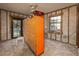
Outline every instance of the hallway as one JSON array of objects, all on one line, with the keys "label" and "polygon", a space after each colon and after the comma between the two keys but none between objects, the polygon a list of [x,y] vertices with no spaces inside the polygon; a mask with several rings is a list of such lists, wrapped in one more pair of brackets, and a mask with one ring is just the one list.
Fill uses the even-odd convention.
[{"label": "hallway", "polygon": [[[34,55],[30,50],[26,44],[24,44],[23,39],[22,37],[21,39],[17,40],[19,39],[14,39],[6,41],[0,44],[0,56],[33,56]],[[45,39],[45,47],[44,54],[41,55],[44,56],[74,56],[78,55],[78,52],[76,47],[68,44],[63,43],[56,41],[52,41],[48,39]]]}]

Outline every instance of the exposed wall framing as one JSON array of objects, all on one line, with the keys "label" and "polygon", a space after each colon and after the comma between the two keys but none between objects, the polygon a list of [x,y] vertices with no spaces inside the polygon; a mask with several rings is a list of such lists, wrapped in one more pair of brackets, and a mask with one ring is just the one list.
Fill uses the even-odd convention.
[{"label": "exposed wall framing", "polygon": [[[11,21],[12,20],[11,17],[15,17],[15,18],[23,18],[23,19],[27,17],[27,15],[21,13],[18,13],[18,12],[13,12],[13,11],[5,10],[5,9],[0,9],[0,39],[1,41],[4,41],[9,39],[12,39],[11,36],[12,33],[11,33]],[[4,25],[1,25],[2,22],[4,23],[3,19],[5,19],[5,24]],[[3,34],[5,34],[5,36],[3,37]],[[7,39],[4,39],[4,37]],[[3,12],[5,13],[3,14]],[[6,28],[4,29],[4,27]],[[5,33],[3,33],[5,31]],[[5,15],[5,16],[2,16]],[[2,13],[1,12],[2,12]],[[3,14],[3,15],[2,14]],[[1,21],[2,21],[2,22]]]},{"label": "exposed wall framing", "polygon": [[1,39],[1,9],[0,11],[0,41]]},{"label": "exposed wall framing", "polygon": [[[60,9],[46,13],[46,15],[48,15],[54,13],[55,13],[56,16],[57,14],[58,13],[56,12],[61,11],[61,30],[60,37],[60,41],[63,42],[62,39],[63,41],[63,35],[62,37],[63,33],[63,14],[62,14],[64,9],[65,11],[67,9],[68,14],[67,15],[68,19],[66,20],[68,21],[67,26],[68,27],[67,30],[68,33],[67,36],[68,34],[67,39],[68,41],[64,43],[66,43],[71,44],[71,43],[70,42],[70,32],[69,34],[70,28],[69,30],[70,26],[70,8],[75,7],[76,5],[76,8],[78,4],[77,4],[70,6]],[[50,16],[47,16],[47,21],[49,21],[49,26],[48,29],[49,29],[48,33],[49,33],[51,34],[49,35],[51,40],[52,40],[51,36],[52,38],[52,34],[54,34],[54,33],[50,33],[50,21],[49,18],[50,20]],[[55,34],[55,40],[59,41],[57,39],[57,35],[59,34],[55,33]],[[76,44],[72,44],[73,45],[74,45]],[[52,14],[52,16],[53,16],[53,15]],[[76,23],[76,25],[77,25],[77,24]],[[76,38],[76,40],[77,40],[77,39]]]},{"label": "exposed wall framing", "polygon": [[22,15],[26,15],[27,17],[27,15],[19,12],[9,11],[11,10],[1,9],[0,7],[0,10],[6,11],[7,12],[14,13]]},{"label": "exposed wall framing", "polygon": [[76,23],[77,21],[76,32],[77,32],[76,35],[76,43],[79,49],[79,5],[78,3],[77,10],[77,15],[76,13],[77,18]]},{"label": "exposed wall framing", "polygon": [[68,7],[68,44],[69,42],[69,24],[70,22],[69,21],[69,16],[70,18],[69,13],[70,15],[70,9]]},{"label": "exposed wall framing", "polygon": [[8,12],[6,12],[6,39],[8,39],[8,17],[7,19]]},{"label": "exposed wall framing", "polygon": [[[62,18],[63,20],[63,15],[61,15],[61,28],[60,26],[61,30],[61,33],[60,38],[62,42],[62,31],[63,25],[62,27],[63,22]],[[62,14],[62,9],[61,12]]]},{"label": "exposed wall framing", "polygon": [[76,4],[66,7],[60,9],[54,10],[56,11],[47,12],[46,14],[52,13],[60,10],[64,10],[64,9],[68,8],[79,5],[77,4]]}]

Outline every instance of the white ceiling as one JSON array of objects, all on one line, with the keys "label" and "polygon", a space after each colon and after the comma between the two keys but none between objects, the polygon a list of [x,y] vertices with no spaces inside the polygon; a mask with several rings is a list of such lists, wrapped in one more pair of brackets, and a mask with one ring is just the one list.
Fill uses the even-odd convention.
[{"label": "white ceiling", "polygon": [[30,12],[30,5],[38,5],[37,11],[38,10],[42,11],[46,13],[50,11],[54,11],[55,10],[66,7],[74,4],[75,3],[0,3],[0,8],[5,9],[12,11],[18,12],[22,13],[27,14]]}]

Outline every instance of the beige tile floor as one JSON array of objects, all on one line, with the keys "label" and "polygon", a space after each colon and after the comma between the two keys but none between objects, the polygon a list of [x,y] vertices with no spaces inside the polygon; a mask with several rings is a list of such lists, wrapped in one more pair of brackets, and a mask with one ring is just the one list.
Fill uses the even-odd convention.
[{"label": "beige tile floor", "polygon": [[[34,55],[28,47],[23,41],[23,38],[19,39],[21,40],[15,39],[9,40],[2,43],[0,43],[0,56],[33,56]],[[77,56],[78,54],[78,50],[75,46],[63,43],[56,41],[52,41],[49,39],[45,39],[45,45],[44,54],[43,52],[42,56]]]}]

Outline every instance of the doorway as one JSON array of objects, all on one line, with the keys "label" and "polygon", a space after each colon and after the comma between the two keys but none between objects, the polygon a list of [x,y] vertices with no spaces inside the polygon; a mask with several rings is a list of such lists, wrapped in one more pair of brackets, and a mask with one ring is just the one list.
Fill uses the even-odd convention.
[{"label": "doorway", "polygon": [[12,39],[20,37],[23,35],[23,30],[22,32],[23,28],[22,30],[23,25],[22,21],[23,22],[22,20],[24,19],[19,18],[12,18],[12,35],[11,33]]}]

